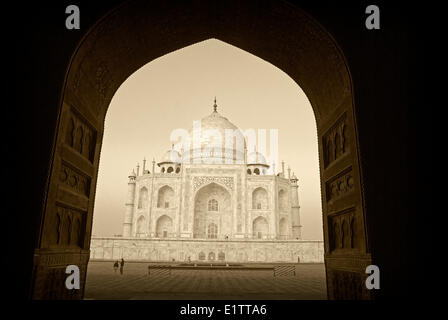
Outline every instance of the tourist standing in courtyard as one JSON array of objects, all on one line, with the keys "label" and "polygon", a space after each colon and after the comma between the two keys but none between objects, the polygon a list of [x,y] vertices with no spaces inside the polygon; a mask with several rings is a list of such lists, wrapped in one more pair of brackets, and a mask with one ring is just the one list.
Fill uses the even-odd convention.
[{"label": "tourist standing in courtyard", "polygon": [[123,258],[122,257],[120,264],[120,272],[121,276],[123,273],[124,265],[125,263]]},{"label": "tourist standing in courtyard", "polygon": [[116,262],[115,260],[114,267],[114,272],[116,273],[119,266],[119,264],[118,259]]}]

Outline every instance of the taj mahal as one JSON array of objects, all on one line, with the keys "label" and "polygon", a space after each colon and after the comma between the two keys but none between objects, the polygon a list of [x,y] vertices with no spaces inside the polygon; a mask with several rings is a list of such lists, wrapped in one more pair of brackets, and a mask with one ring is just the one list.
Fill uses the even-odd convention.
[{"label": "taj mahal", "polygon": [[196,123],[191,130],[185,133],[184,144],[173,146],[157,161],[153,160],[149,170],[145,160],[132,171],[128,178],[127,200],[124,213],[122,237],[92,237],[91,242],[91,259],[118,259],[154,261],[253,262],[323,262],[324,251],[323,240],[302,240],[301,231],[298,177],[289,168],[285,171],[284,162],[281,163],[281,171],[276,173],[274,164],[268,162],[266,156],[254,148],[249,152],[248,140],[241,130],[220,113],[215,99],[212,113]]}]

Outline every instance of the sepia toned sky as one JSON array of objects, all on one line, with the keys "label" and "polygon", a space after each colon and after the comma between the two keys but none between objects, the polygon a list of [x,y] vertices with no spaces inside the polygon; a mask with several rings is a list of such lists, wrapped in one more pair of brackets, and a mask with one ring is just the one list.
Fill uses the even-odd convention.
[{"label": "sepia toned sky", "polygon": [[[109,236],[121,234],[127,191],[128,176],[139,162],[141,173],[143,158],[147,159],[146,167],[150,170],[152,158],[158,161],[165,152],[171,148],[170,136],[172,129],[183,128],[190,131],[194,120],[199,120],[213,112],[213,98],[217,98],[218,112],[244,131],[249,128],[266,129],[269,137],[269,129],[278,129],[279,161],[285,160],[285,172],[289,165],[299,179],[299,196],[303,239],[323,239],[316,122],[311,105],[303,91],[291,78],[278,68],[251,54],[218,40],[211,39],[179,50],[159,58],[147,64],[130,76],[117,91],[111,102],[106,116],[104,137],[101,152],[93,221],[93,236]],[[279,164],[276,171],[282,170]]]}]

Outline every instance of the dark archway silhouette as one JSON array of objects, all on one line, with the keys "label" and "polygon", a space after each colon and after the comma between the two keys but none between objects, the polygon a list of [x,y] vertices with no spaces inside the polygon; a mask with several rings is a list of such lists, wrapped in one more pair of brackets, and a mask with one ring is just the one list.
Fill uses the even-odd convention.
[{"label": "dark archway silhouette", "polygon": [[[188,7],[183,3],[154,3],[140,0],[126,3],[107,14],[84,36],[72,58],[67,73],[60,106],[56,138],[53,149],[45,202],[33,275],[33,298],[53,297],[54,288],[49,288],[42,283],[64,284],[66,264],[78,264],[81,268],[83,288],[89,254],[94,199],[105,117],[108,106],[114,93],[127,77],[145,64],[165,54],[200,41],[215,38],[258,56],[281,69],[299,84],[311,102],[317,122],[321,181],[328,297],[369,298],[371,294],[362,286],[365,276],[365,267],[371,263],[370,249],[367,242],[364,195],[359,159],[358,137],[351,75],[344,56],[335,40],[324,28],[303,11],[285,2],[265,1],[261,5],[237,0],[231,4],[211,1],[192,1]],[[58,227],[62,218],[62,225],[66,225],[72,215],[83,216],[80,245],[57,241],[65,230]],[[343,220],[353,221],[354,245],[340,254],[332,240],[340,237],[340,230],[329,230]],[[73,188],[70,195],[79,191],[60,178],[67,163],[75,169],[70,173],[86,180],[89,187],[88,195],[68,196],[68,189]],[[351,189],[339,190],[336,198],[330,191],[338,184],[339,178],[353,181]],[[82,297],[82,289],[76,296],[58,290],[57,298]],[[221,19],[230,14],[232,19]],[[66,251],[67,246],[77,248]]]}]

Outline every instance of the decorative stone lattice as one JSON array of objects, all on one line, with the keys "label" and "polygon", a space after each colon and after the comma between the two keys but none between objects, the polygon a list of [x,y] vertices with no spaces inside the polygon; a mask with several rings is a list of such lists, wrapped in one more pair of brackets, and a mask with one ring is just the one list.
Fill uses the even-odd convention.
[{"label": "decorative stone lattice", "polygon": [[339,159],[343,155],[348,152],[350,147],[349,142],[347,138],[347,116],[345,112],[336,122],[325,134],[322,139],[323,139],[324,163],[326,169],[330,164]]},{"label": "decorative stone lattice", "polygon": [[63,183],[76,192],[88,197],[90,192],[90,184],[91,180],[90,177],[72,168],[67,164],[63,162],[61,166],[60,173],[59,177],[60,177],[59,181]]},{"label": "decorative stone lattice", "polygon": [[96,130],[80,115],[72,109],[69,116],[67,120],[67,125],[65,129],[65,143],[75,150],[87,159],[93,164],[94,153],[96,142]]},{"label": "decorative stone lattice", "polygon": [[202,185],[208,184],[214,182],[224,186],[231,190],[233,190],[234,181],[233,177],[228,177],[208,176],[202,176],[198,177],[194,177],[193,182],[194,189],[195,191],[199,189]]},{"label": "decorative stone lattice", "polygon": [[344,170],[336,176],[328,181],[326,183],[327,202],[331,202],[337,199],[341,198],[350,193],[354,190],[354,180],[353,175],[352,168],[351,166]]}]

